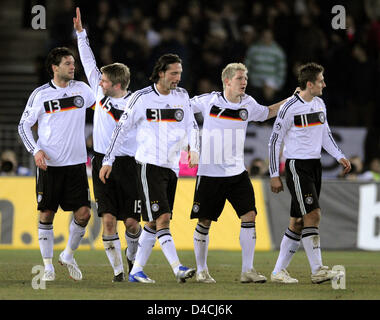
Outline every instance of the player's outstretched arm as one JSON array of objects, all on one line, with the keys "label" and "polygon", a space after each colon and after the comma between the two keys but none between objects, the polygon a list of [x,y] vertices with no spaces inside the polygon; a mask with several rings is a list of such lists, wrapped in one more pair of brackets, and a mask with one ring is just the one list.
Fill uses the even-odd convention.
[{"label": "player's outstretched arm", "polygon": [[278,111],[282,104],[283,104],[288,100],[286,99],[283,100],[279,102],[269,106],[269,111],[267,119],[269,119],[275,117],[277,115]]},{"label": "player's outstretched arm", "polygon": [[77,42],[80,59],[84,69],[89,84],[95,95],[96,95],[99,88],[99,83],[101,76],[101,72],[98,70],[94,56],[89,44],[86,31],[82,25],[80,9],[77,6],[76,11],[76,17],[73,18],[73,24],[76,31],[77,37]]},{"label": "player's outstretched arm", "polygon": [[[276,116],[281,105],[285,103],[286,102],[288,98],[285,99],[279,102],[269,106],[269,112],[267,120],[268,119],[269,119]],[[300,87],[297,87],[292,95],[297,94],[301,91]]]}]

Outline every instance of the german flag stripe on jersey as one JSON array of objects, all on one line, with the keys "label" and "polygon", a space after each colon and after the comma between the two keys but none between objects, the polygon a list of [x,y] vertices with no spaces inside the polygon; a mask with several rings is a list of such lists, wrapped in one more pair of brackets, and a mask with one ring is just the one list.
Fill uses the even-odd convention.
[{"label": "german flag stripe on jersey", "polygon": [[107,114],[109,114],[117,123],[124,111],[119,109],[116,109],[113,105],[108,96],[106,96],[101,99],[100,102],[100,106],[104,109],[106,110]]},{"label": "german flag stripe on jersey", "polygon": [[242,121],[246,121],[248,117],[248,113],[246,109],[242,108],[243,109],[237,109],[237,110],[225,108],[221,108],[217,106],[212,106],[211,110],[210,111],[210,116],[215,118],[227,120]]},{"label": "german flag stripe on jersey", "polygon": [[176,108],[178,109],[147,109],[146,112],[147,121],[152,122],[181,122],[184,116],[184,111],[181,109]]},{"label": "german flag stripe on jersey", "polygon": [[49,100],[44,102],[44,106],[46,113],[50,114],[65,111],[74,110],[72,109],[82,108],[84,105],[84,100],[82,96],[75,96],[58,99]]},{"label": "german flag stripe on jersey", "polygon": [[323,112],[316,112],[314,113],[305,114],[299,115],[295,115],[294,118],[294,123],[295,127],[299,127],[300,128],[314,126],[320,125],[324,123],[325,121],[325,116]]}]

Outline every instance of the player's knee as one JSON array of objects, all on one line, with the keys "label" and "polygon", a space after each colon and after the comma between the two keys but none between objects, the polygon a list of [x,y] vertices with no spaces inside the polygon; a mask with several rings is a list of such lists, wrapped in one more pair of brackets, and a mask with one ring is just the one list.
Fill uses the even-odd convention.
[{"label": "player's knee", "polygon": [[56,213],[50,210],[46,210],[44,211],[40,211],[39,221],[43,222],[44,223],[53,223],[54,218],[55,214]]},{"label": "player's knee", "polygon": [[200,225],[204,226],[205,227],[210,227],[212,222],[211,220],[203,218],[200,218],[198,221]]},{"label": "player's knee", "polygon": [[117,221],[115,217],[113,215],[109,214],[103,214],[102,217],[103,229],[103,233],[109,235],[114,234],[116,233]]},{"label": "player's knee", "polygon": [[91,212],[89,207],[85,206],[84,206],[80,208],[74,213],[74,215],[75,219],[78,224],[82,226],[86,226],[91,217]]},{"label": "player's knee", "polygon": [[156,219],[156,226],[158,230],[162,229],[163,228],[169,228],[170,226],[170,219],[171,215],[170,213],[166,213],[161,215]]},{"label": "player's knee", "polygon": [[154,230],[156,230],[156,221],[152,221],[148,222],[144,225],[151,229]]},{"label": "player's knee", "polygon": [[140,225],[138,221],[132,218],[129,218],[124,221],[124,222],[127,232],[132,233],[130,234],[135,234],[139,231],[140,227]]},{"label": "player's knee", "polygon": [[250,211],[245,214],[241,216],[240,217],[241,221],[244,222],[255,222],[256,212],[254,211]]},{"label": "player's knee", "polygon": [[304,225],[303,220],[303,218],[292,218],[290,221],[289,225],[289,229],[294,232],[297,233],[301,234]]},{"label": "player's knee", "polygon": [[305,215],[304,214],[303,221],[305,226],[318,226],[320,222],[321,216],[321,212],[319,208],[318,208],[316,209],[315,209]]}]

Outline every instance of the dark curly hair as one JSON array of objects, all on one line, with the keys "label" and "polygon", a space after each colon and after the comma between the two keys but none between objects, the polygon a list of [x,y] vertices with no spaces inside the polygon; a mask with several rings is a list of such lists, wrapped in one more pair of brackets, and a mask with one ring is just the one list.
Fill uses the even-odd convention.
[{"label": "dark curly hair", "polygon": [[150,80],[155,83],[157,83],[159,79],[159,72],[163,71],[164,72],[167,70],[169,65],[175,63],[182,63],[182,61],[177,54],[163,54],[157,61],[154,67],[152,74],[149,79]]}]

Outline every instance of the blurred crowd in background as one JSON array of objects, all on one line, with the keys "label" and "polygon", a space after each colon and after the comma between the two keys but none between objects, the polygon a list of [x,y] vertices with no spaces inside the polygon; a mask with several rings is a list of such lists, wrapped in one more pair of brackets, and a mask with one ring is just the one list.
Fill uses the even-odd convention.
[{"label": "blurred crowd in background", "polygon": [[[99,67],[114,62],[126,63],[132,71],[130,89],[134,91],[150,84],[149,79],[155,60],[164,53],[177,53],[183,61],[183,73],[180,86],[186,88],[191,96],[222,89],[220,74],[225,65],[231,62],[244,62],[249,69],[249,86],[246,91],[262,104],[268,105],[292,94],[297,85],[296,71],[301,64],[312,61],[322,64],[325,68],[326,87],[323,94],[327,107],[330,126],[365,127],[369,130],[366,145],[366,169],[373,158],[380,158],[380,0],[351,0],[346,1],[328,0],[257,0],[253,1],[199,0],[127,0],[123,1],[107,0],[84,1],[62,0],[52,19],[48,20],[49,42],[46,53],[55,46],[68,46],[76,51],[76,40],[72,19],[75,15],[75,6],[81,7],[82,19]],[[331,9],[336,5],[343,5],[346,11],[345,29],[334,30],[331,22],[335,15]],[[45,84],[47,75],[43,67],[44,57],[40,57],[39,68],[40,82]],[[76,78],[87,81],[78,62]],[[272,125],[268,120],[264,125]]]}]

